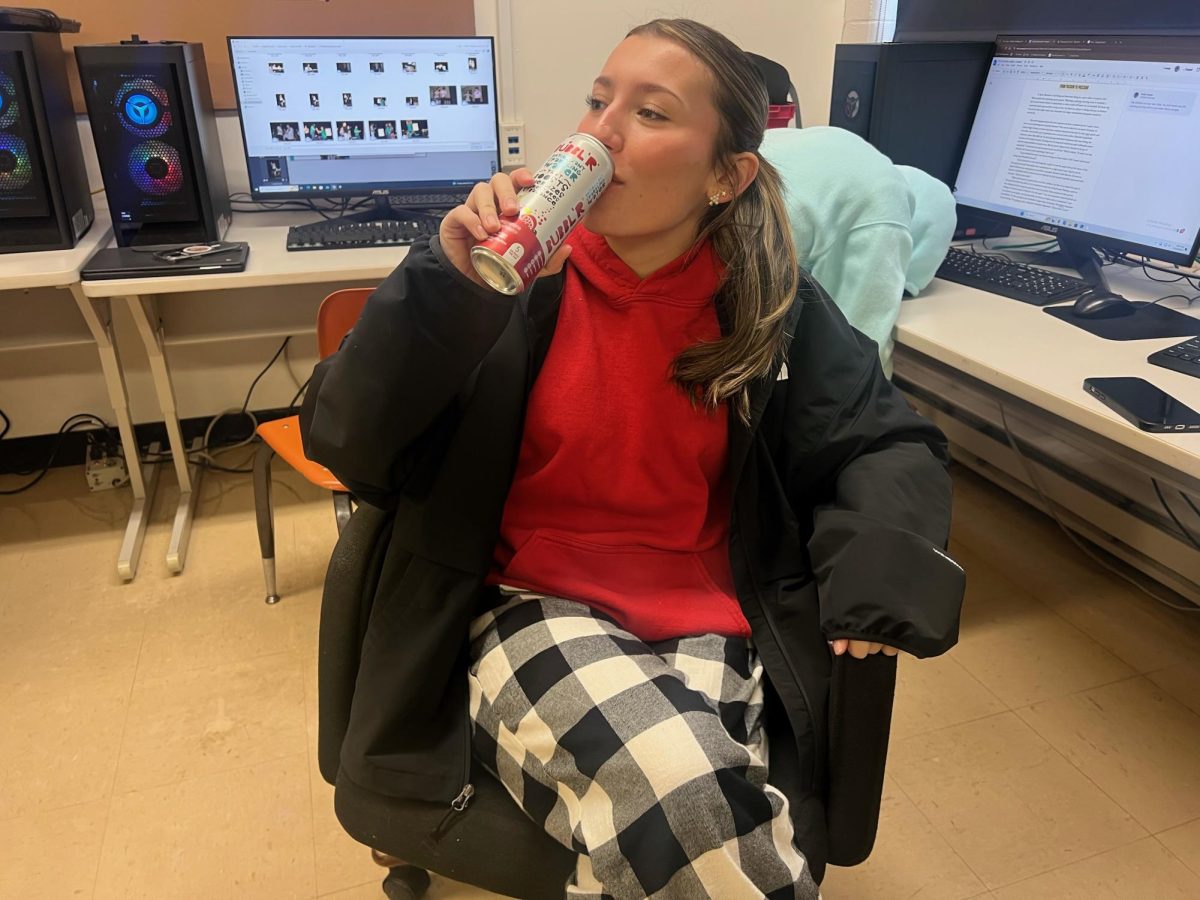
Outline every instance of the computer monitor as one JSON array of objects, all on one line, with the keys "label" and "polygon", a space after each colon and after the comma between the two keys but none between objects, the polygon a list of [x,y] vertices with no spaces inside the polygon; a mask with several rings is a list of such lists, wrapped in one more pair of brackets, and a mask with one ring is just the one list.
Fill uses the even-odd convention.
[{"label": "computer monitor", "polygon": [[501,169],[493,38],[485,36],[417,37],[230,37],[228,41],[252,197],[260,201],[300,198],[376,197],[378,214],[386,215],[393,201],[401,206],[447,208],[458,204],[475,183],[486,180]]},{"label": "computer monitor", "polygon": [[1131,253],[1181,265],[1190,264],[1200,247],[1200,36],[1000,36],[954,187],[957,203],[971,211],[1057,237],[1064,264],[1077,268],[1086,280],[1103,288],[1104,282],[1095,250]]}]

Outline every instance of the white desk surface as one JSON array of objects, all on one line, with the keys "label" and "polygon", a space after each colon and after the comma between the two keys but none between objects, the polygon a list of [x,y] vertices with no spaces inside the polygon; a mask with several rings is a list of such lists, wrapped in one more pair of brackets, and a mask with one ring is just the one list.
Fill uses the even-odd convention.
[{"label": "white desk surface", "polygon": [[251,247],[244,272],[90,281],[82,281],[84,295],[95,298],[135,295],[149,295],[339,281],[382,280],[403,260],[407,252],[407,247],[359,247],[341,250],[289,251],[285,248],[288,226],[313,221],[311,214],[235,214],[225,241],[246,241]]},{"label": "white desk surface", "polygon": [[3,254],[0,258],[0,290],[19,290],[44,287],[64,287],[77,283],[81,267],[99,247],[108,245],[112,238],[111,222],[107,206],[101,194],[94,198],[95,206],[95,220],[80,242],[72,249]]},{"label": "white desk surface", "polygon": [[[1200,477],[1200,434],[1153,434],[1141,431],[1082,389],[1084,377],[1133,376],[1144,378],[1194,409],[1200,410],[1200,379],[1146,363],[1148,354],[1183,341],[1184,337],[1131,341],[1107,341],[1046,314],[1040,307],[937,279],[918,297],[904,300],[896,329],[896,342],[1183,472]],[[1148,282],[1138,270],[1114,271],[1115,267],[1105,268],[1111,288],[1130,299],[1154,299],[1181,289],[1177,286]],[[1163,305],[1183,311],[1181,300],[1167,300]],[[1189,314],[1200,319],[1199,302],[1193,304]]]}]

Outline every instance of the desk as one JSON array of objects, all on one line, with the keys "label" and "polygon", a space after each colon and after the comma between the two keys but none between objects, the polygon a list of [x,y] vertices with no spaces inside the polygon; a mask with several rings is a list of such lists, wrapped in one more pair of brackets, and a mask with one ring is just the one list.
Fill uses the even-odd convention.
[{"label": "desk", "polygon": [[[130,580],[135,576],[144,539],[148,515],[157,484],[157,467],[151,465],[142,470],[130,415],[127,393],[112,324],[111,306],[107,300],[91,301],[81,291],[80,269],[97,248],[106,244],[113,237],[108,211],[97,207],[95,221],[77,246],[72,249],[11,254],[4,255],[4,275],[0,277],[0,290],[19,290],[50,287],[69,290],[97,348],[109,398],[113,408],[126,459],[134,501],[117,559],[117,573],[123,580]],[[49,347],[62,346],[72,342],[50,341],[39,344],[15,343],[12,349],[35,350],[40,346]]]},{"label": "desk", "polygon": [[[991,464],[992,471],[983,473],[1013,490],[1028,481],[1018,460],[1006,459],[1005,425],[1021,426],[1026,433],[1018,443],[1047,453],[1036,488],[1055,487],[1055,501],[1073,514],[1065,517],[1071,527],[1195,601],[1200,597],[1200,554],[1178,536],[1152,492],[1149,477],[1200,500],[1200,434],[1151,434],[1138,429],[1081,389],[1085,376],[1139,376],[1155,384],[1192,408],[1200,410],[1200,379],[1148,364],[1147,355],[1185,339],[1175,338],[1123,342],[1103,340],[1045,314],[1039,307],[937,279],[918,297],[904,301],[895,332],[895,381],[943,428],[967,458]],[[1136,270],[1105,269],[1112,288],[1130,299],[1153,299],[1176,291],[1172,285],[1149,282]],[[1189,314],[1200,318],[1200,304],[1194,304]],[[1146,520],[1161,527],[1150,535]],[[1115,522],[1118,541],[1106,529]],[[1037,495],[1016,489],[1037,504]],[[1200,525],[1192,518],[1192,531],[1200,535]],[[1179,310],[1179,300],[1165,303]],[[997,405],[1006,411],[996,419]]]},{"label": "desk", "polygon": [[164,334],[157,308],[158,297],[169,294],[312,283],[384,279],[406,255],[406,248],[396,247],[290,252],[285,249],[288,226],[299,221],[295,214],[235,214],[225,240],[247,242],[251,248],[245,272],[145,278],[82,282],[82,293],[94,303],[105,303],[114,298],[126,303],[148,356],[156,395],[167,430],[172,460],[181,490],[167,553],[167,565],[171,572],[183,571],[202,467],[188,462],[189,450],[182,437],[168,362],[164,350]]}]

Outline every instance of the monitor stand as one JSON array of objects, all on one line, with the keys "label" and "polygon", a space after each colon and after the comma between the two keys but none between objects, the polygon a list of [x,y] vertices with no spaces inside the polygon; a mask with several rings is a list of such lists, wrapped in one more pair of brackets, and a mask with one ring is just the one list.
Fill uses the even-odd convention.
[{"label": "monitor stand", "polygon": [[373,206],[361,212],[347,213],[338,216],[337,220],[343,222],[369,222],[407,220],[424,217],[426,215],[404,207],[393,206],[389,196],[377,196],[372,198]]},{"label": "monitor stand", "polygon": [[1058,250],[1047,253],[1035,253],[1023,254],[1029,263],[1041,267],[1051,267],[1073,269],[1077,271],[1080,277],[1094,288],[1106,292],[1110,291],[1098,254],[1092,243],[1085,238],[1070,235],[1058,235]]}]

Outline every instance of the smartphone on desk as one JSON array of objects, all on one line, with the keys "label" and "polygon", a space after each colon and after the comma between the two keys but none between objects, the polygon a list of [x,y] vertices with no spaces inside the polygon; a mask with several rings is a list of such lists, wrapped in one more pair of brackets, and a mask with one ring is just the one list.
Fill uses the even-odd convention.
[{"label": "smartphone on desk", "polygon": [[1143,431],[1160,433],[1200,432],[1200,414],[1144,379],[1135,377],[1085,378],[1084,389]]}]

